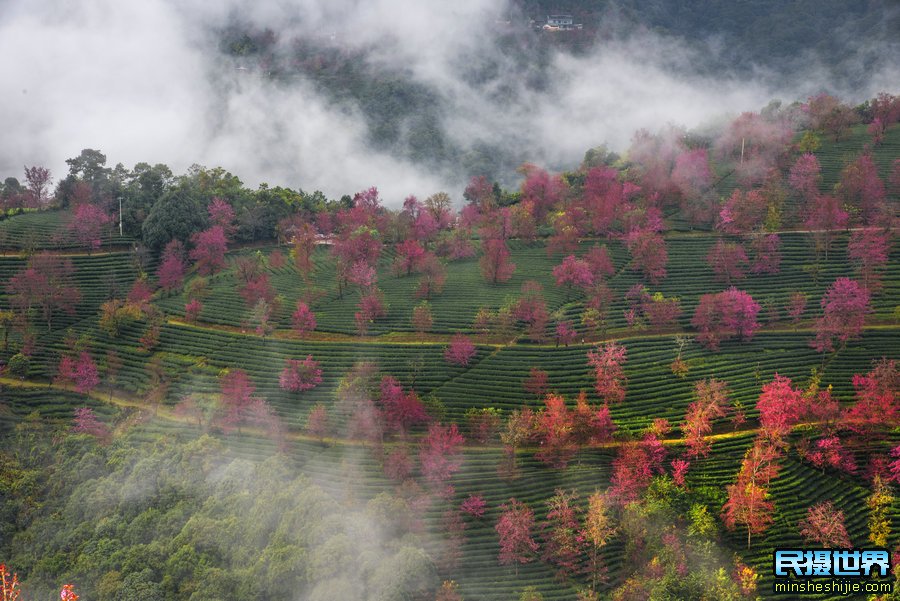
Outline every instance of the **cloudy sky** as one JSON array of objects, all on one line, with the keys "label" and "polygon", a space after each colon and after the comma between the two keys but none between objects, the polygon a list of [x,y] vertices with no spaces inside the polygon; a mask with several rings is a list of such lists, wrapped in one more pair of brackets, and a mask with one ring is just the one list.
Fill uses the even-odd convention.
[{"label": "cloudy sky", "polygon": [[[722,121],[745,110],[758,110],[774,98],[790,102],[829,87],[824,74],[812,62],[803,77],[785,90],[761,68],[755,76],[699,75],[692,66],[702,59],[703,50],[646,33],[597,44],[592,54],[578,57],[559,52],[551,58],[551,86],[539,91],[525,84],[519,71],[491,45],[491,27],[505,8],[494,0],[423,2],[419,0],[262,0],[254,3],[160,0],[122,1],[6,0],[0,10],[0,124],[4,142],[0,148],[0,177],[22,176],[22,165],[48,165],[57,177],[65,174],[65,160],[87,147],[103,150],[111,163],[165,162],[178,174],[194,163],[225,167],[253,186],[263,181],[339,196],[376,184],[391,203],[412,192],[423,196],[442,189],[459,198],[463,179],[458,174],[432,172],[390,155],[373,151],[366,143],[367,126],[361,112],[345,104],[337,107],[303,79],[277,85],[256,73],[236,71],[217,48],[214,32],[234,19],[279,30],[281,39],[337,30],[339,44],[367,51],[367,61],[379,68],[399,69],[440,96],[444,131],[464,149],[473,139],[518,147],[531,161],[551,166],[576,165],[587,149],[605,142],[622,151],[637,128],[656,130],[672,123],[690,128]],[[493,85],[475,85],[462,76],[461,63],[489,58],[499,65]],[[843,92],[856,98],[868,97],[899,79],[896,64],[874,68],[867,87]]]}]

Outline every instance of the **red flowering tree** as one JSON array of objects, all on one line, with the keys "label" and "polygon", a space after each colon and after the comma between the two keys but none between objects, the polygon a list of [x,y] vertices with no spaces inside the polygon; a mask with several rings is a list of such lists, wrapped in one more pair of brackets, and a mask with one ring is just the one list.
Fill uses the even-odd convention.
[{"label": "red flowering tree", "polygon": [[222,413],[219,422],[223,430],[227,431],[235,426],[239,428],[246,415],[247,410],[256,399],[253,395],[255,391],[255,386],[247,373],[241,369],[224,370],[219,379],[221,393]]},{"label": "red flowering tree", "polygon": [[29,167],[25,166],[25,171],[24,171],[27,187],[28,207],[46,208],[50,201],[49,189],[52,182],[51,173],[49,169],[41,166],[35,166]]},{"label": "red flowering tree", "polygon": [[594,282],[594,276],[590,265],[586,260],[577,258],[573,255],[568,255],[563,260],[561,264],[553,268],[553,275],[556,281],[556,286],[565,286],[567,289],[567,296],[575,288],[585,290],[591,287]]},{"label": "red flowering tree", "polygon": [[411,320],[412,326],[419,335],[423,335],[430,329],[433,324],[433,318],[430,305],[427,301],[423,301],[413,309]]},{"label": "red flowering tree", "polygon": [[548,389],[549,373],[536,367],[531,367],[528,378],[524,381],[523,385],[526,392],[539,398],[545,395]]},{"label": "red flowering tree", "polygon": [[595,245],[585,254],[584,259],[589,266],[595,282],[608,278],[615,274],[615,267],[613,262],[605,245],[599,247]]},{"label": "red flowering tree", "polygon": [[729,286],[733,280],[742,279],[745,275],[745,270],[748,264],[747,256],[742,245],[731,242],[725,242],[719,238],[706,257],[707,262],[712,269],[716,280],[723,281]]},{"label": "red flowering tree", "polygon": [[319,385],[322,381],[322,370],[319,366],[319,362],[315,361],[310,354],[304,360],[286,359],[285,366],[280,375],[279,379],[279,383],[282,389],[294,392],[310,390]]},{"label": "red flowering tree", "polygon": [[852,231],[848,246],[848,256],[857,268],[865,288],[870,290],[878,287],[878,270],[887,263],[890,249],[890,233],[872,228]]},{"label": "red flowering tree", "polygon": [[751,243],[751,247],[753,258],[751,269],[752,273],[778,273],[780,269],[781,257],[781,242],[780,237],[776,234],[770,234],[766,235],[758,235],[754,237]]},{"label": "red flowering tree", "polygon": [[[182,397],[173,409],[173,414],[177,419],[188,422],[195,422],[198,429],[204,428],[204,418],[208,416],[211,408],[208,404],[204,403],[198,399],[198,395],[190,394]],[[156,406],[158,406],[166,395],[169,386],[168,382],[162,380],[161,376],[157,374],[151,374],[152,381],[162,383],[148,394],[148,400]]]},{"label": "red flowering tree", "polygon": [[209,275],[219,271],[225,266],[225,253],[227,249],[227,242],[225,232],[221,226],[214,226],[206,230],[196,233],[192,238],[194,247],[189,253],[191,260],[195,261],[198,272],[202,275]]},{"label": "red flowering tree", "polygon": [[417,240],[407,239],[396,246],[396,257],[394,265],[394,269],[397,275],[410,275],[418,266],[420,262],[425,255],[425,250]]},{"label": "red flowering tree", "polygon": [[11,573],[5,564],[0,564],[0,594],[2,594],[2,601],[19,601],[20,591],[18,577],[16,573]]},{"label": "red flowering tree", "polygon": [[791,293],[788,300],[788,314],[794,324],[798,324],[806,308],[807,302],[807,295],[801,291],[796,291]]},{"label": "red flowering tree", "polygon": [[306,430],[307,434],[318,439],[321,444],[330,431],[329,419],[327,409],[325,405],[321,403],[317,403],[310,410],[307,416],[306,425]]},{"label": "red flowering tree", "polygon": [[676,185],[685,201],[685,205],[697,203],[709,189],[712,183],[712,172],[709,165],[708,151],[703,147],[683,152],[676,157],[671,177],[672,182]]},{"label": "red flowering tree", "polygon": [[415,292],[416,297],[428,300],[437,295],[442,294],[446,281],[446,269],[443,263],[432,253],[428,252],[420,259],[418,270],[420,274],[419,282]]},{"label": "red flowering tree", "polygon": [[358,335],[364,335],[368,332],[369,325],[379,318],[384,317],[387,313],[387,308],[384,303],[384,297],[380,290],[376,289],[361,298],[358,304],[358,310],[355,314],[355,318]]},{"label": "red flowering tree", "polygon": [[284,426],[277,414],[273,409],[270,404],[263,399],[258,397],[253,397],[244,409],[242,418],[249,426],[257,428],[266,436],[271,440],[276,443],[277,449],[281,452],[285,452],[287,448]]},{"label": "red flowering tree", "polygon": [[231,205],[227,201],[215,196],[207,207],[211,225],[221,227],[226,236],[229,238],[234,234],[234,228],[235,214]]},{"label": "red flowering tree", "polygon": [[821,166],[816,156],[811,153],[805,153],[799,157],[791,168],[788,181],[791,187],[808,203],[813,202],[819,195],[819,184],[821,180]]},{"label": "red flowering tree", "polygon": [[891,450],[890,455],[893,459],[888,466],[891,480],[895,482],[900,482],[900,444]]},{"label": "red flowering tree", "polygon": [[731,159],[739,182],[745,185],[749,185],[760,182],[771,169],[793,135],[793,130],[784,119],[771,118],[759,113],[745,112],[734,120],[716,142],[716,148],[722,158],[726,160]]},{"label": "red flowering tree", "polygon": [[843,277],[837,279],[826,292],[821,301],[824,315],[816,320],[816,337],[812,343],[813,347],[820,352],[832,351],[835,339],[842,345],[848,341],[859,337],[865,321],[865,316],[871,311],[870,304],[870,295],[867,289],[857,282],[848,278]]},{"label": "red flowering tree", "polygon": [[766,217],[768,204],[766,198],[760,190],[743,191],[736,188],[732,194],[719,211],[717,229],[729,234],[743,234],[758,229],[763,223]]},{"label": "red flowering tree", "polygon": [[448,508],[441,516],[440,528],[447,535],[436,563],[438,568],[441,572],[451,572],[457,569],[463,555],[462,548],[465,543],[465,530],[467,526],[460,511]]},{"label": "red flowering tree", "polygon": [[705,437],[712,432],[713,420],[726,417],[729,404],[728,391],[725,382],[714,379],[698,381],[695,386],[695,400],[689,405],[682,428],[688,449],[686,454],[690,457],[704,456],[708,455],[710,444]]},{"label": "red flowering tree", "polygon": [[[810,450],[806,451],[805,458],[813,465],[823,470],[827,469],[834,470],[851,474],[857,472],[857,465],[852,453],[842,442],[838,436],[834,435],[822,438],[816,441]],[[833,415],[840,411],[836,401],[833,401]]]},{"label": "red flowering tree", "polygon": [[495,437],[502,423],[501,410],[491,407],[471,407],[465,411],[466,425],[470,438],[482,444],[486,444],[492,441]]},{"label": "red flowering tree", "polygon": [[605,404],[597,410],[587,402],[587,395],[582,390],[576,398],[576,406],[572,414],[571,420],[572,438],[577,445],[594,445],[609,441],[616,427],[611,418],[609,407]]},{"label": "red flowering tree", "polygon": [[618,403],[624,400],[625,396],[627,379],[623,366],[626,360],[626,348],[614,342],[598,346],[596,350],[588,352],[588,364],[595,369],[595,389],[599,396],[609,403]]},{"label": "red flowering tree", "polygon": [[672,468],[672,479],[676,486],[683,488],[685,487],[685,478],[690,466],[690,462],[683,459],[673,459],[670,464]]},{"label": "red flowering tree", "polygon": [[253,255],[239,257],[234,261],[233,270],[239,282],[246,283],[263,274],[264,259],[261,253]]},{"label": "red flowering tree", "polygon": [[481,494],[471,494],[461,503],[460,508],[461,511],[475,518],[480,518],[484,516],[485,511],[487,504],[484,498]]},{"label": "red flowering tree", "polygon": [[577,221],[576,211],[570,210],[565,212],[559,217],[555,219],[554,226],[554,233],[551,237],[547,239],[546,250],[548,257],[560,253],[572,253],[578,250],[579,236],[582,229]]},{"label": "red flowering tree", "polygon": [[549,316],[547,305],[544,299],[541,285],[537,281],[530,280],[523,283],[522,288],[522,295],[516,303],[514,309],[514,314],[517,320],[525,323],[527,328],[526,332],[529,338],[536,341],[543,341],[545,337],[545,332]]},{"label": "red flowering tree", "polygon": [[509,261],[510,254],[505,241],[501,239],[487,239],[483,245],[483,255],[479,262],[482,273],[486,281],[496,284],[500,282],[504,282],[510,279],[515,270],[515,265]]},{"label": "red flowering tree", "polygon": [[108,427],[96,417],[93,409],[87,407],[75,408],[72,432],[87,434],[102,441],[106,440],[110,433]]},{"label": "red flowering tree", "polygon": [[758,440],[746,451],[736,482],[726,488],[728,499],[723,507],[722,517],[727,528],[733,530],[740,525],[747,527],[747,544],[749,549],[752,535],[765,532],[774,520],[775,506],[769,498],[768,487],[770,481],[776,477],[779,470],[780,453],[776,447],[763,440]]},{"label": "red flowering tree", "polygon": [[401,447],[397,447],[388,454],[384,460],[383,470],[386,476],[393,481],[398,482],[402,482],[408,478],[412,472],[413,468],[413,462],[405,448]]},{"label": "red flowering tree", "polygon": [[138,277],[134,282],[126,297],[127,302],[141,309],[145,309],[151,299],[154,289],[145,277]]},{"label": "red flowering tree", "polygon": [[881,436],[884,432],[900,425],[900,408],[897,403],[896,392],[900,387],[900,374],[895,360],[885,358],[875,363],[872,370],[865,375],[853,375],[853,384],[856,394],[856,403],[845,410],[841,418],[842,425],[865,441],[871,441]]},{"label": "red flowering tree", "polygon": [[444,356],[445,360],[449,363],[462,366],[467,366],[471,360],[476,354],[476,349],[474,345],[467,336],[458,333],[453,337],[449,346],[445,351]]},{"label": "red flowering tree", "polygon": [[53,316],[60,310],[70,315],[75,313],[76,305],[81,301],[81,294],[74,282],[75,267],[71,259],[45,252],[30,257],[25,268],[17,273],[7,282],[6,289],[10,305],[27,321],[33,310],[40,310],[49,330],[52,326]]},{"label": "red flowering tree", "polygon": [[484,175],[479,176],[473,176],[465,189],[463,194],[464,198],[470,202],[472,207],[482,211],[488,210],[496,203],[496,199],[494,189],[491,183]]},{"label": "red flowering tree", "polygon": [[82,394],[87,394],[93,390],[99,383],[99,376],[98,369],[90,354],[85,351],[81,351],[77,357],[67,356],[62,358],[58,367],[58,371],[56,382],[63,385],[74,385],[75,390]]},{"label": "red flowering tree", "polygon": [[641,272],[651,284],[656,284],[666,276],[666,266],[668,259],[665,240],[659,233],[649,230],[634,230],[625,237],[626,245],[632,257],[630,265],[632,269]]},{"label": "red flowering tree", "polygon": [[427,435],[423,438],[420,445],[419,460],[423,476],[425,480],[437,494],[445,498],[452,496],[454,489],[449,483],[450,478],[460,469],[463,460],[461,450],[464,440],[456,425],[445,426],[441,424],[432,424],[429,428]]},{"label": "red flowering tree", "polygon": [[813,234],[816,244],[817,253],[824,252],[824,258],[828,260],[828,255],[835,232],[846,227],[848,222],[849,216],[843,209],[839,200],[834,195],[823,195],[817,198],[807,209],[807,217],[804,224]]},{"label": "red flowering tree", "polygon": [[570,321],[559,321],[556,326],[556,337],[557,345],[562,344],[567,347],[577,339],[577,332]]},{"label": "red flowering tree", "polygon": [[161,287],[168,292],[175,290],[181,287],[185,274],[184,251],[183,245],[180,240],[173,239],[166,246],[162,254],[160,264],[157,270],[157,279]]},{"label": "red flowering tree", "polygon": [[377,273],[374,267],[370,266],[365,260],[360,260],[352,263],[346,275],[347,282],[357,287],[360,295],[364,295],[373,288],[377,280]]},{"label": "red flowering tree", "polygon": [[258,304],[262,299],[269,307],[275,302],[276,292],[270,283],[267,274],[262,273],[257,276],[252,278],[239,288],[239,294],[244,300],[248,308],[252,308]]},{"label": "red flowering tree", "polygon": [[516,576],[518,573],[518,565],[528,563],[534,559],[539,546],[532,536],[532,532],[534,525],[534,513],[528,506],[512,497],[508,503],[501,505],[501,514],[495,527],[499,537],[500,549],[498,558],[501,565],[515,565]]},{"label": "red flowering tree", "polygon": [[831,135],[835,143],[845,136],[852,125],[858,123],[859,117],[852,107],[842,103],[836,97],[823,93],[810,98],[804,107],[810,118],[813,127]]},{"label": "red flowering tree", "polygon": [[830,388],[819,389],[815,392],[811,384],[809,389],[805,392],[806,398],[806,405],[804,409],[804,417],[814,422],[818,422],[822,431],[826,433],[832,432],[841,412],[839,400],[832,395]]},{"label": "red flowering tree", "polygon": [[844,204],[850,206],[858,208],[865,223],[872,225],[876,223],[883,212],[886,194],[885,187],[878,174],[878,169],[870,153],[864,153],[851,163],[847,165],[841,174],[841,179],[835,189]]},{"label": "red flowering tree", "polygon": [[202,302],[198,299],[194,298],[185,304],[185,319],[189,322],[196,322],[198,319],[203,308]]},{"label": "red flowering tree", "polygon": [[566,189],[566,183],[560,175],[551,175],[544,170],[526,162],[517,170],[525,175],[525,179],[522,184],[521,193],[522,201],[533,204],[535,219],[539,222],[543,220],[545,215],[560,201]]},{"label": "red flowering tree", "polygon": [[75,207],[69,228],[80,245],[85,247],[90,251],[99,250],[101,243],[103,226],[110,222],[111,218],[101,209],[94,204],[84,203]]},{"label": "red flowering tree", "polygon": [[568,408],[563,397],[555,394],[549,394],[545,399],[545,408],[537,415],[534,427],[534,435],[538,441],[541,449],[534,456],[549,466],[559,469],[564,469],[577,450],[576,442],[573,437],[573,428],[572,413]]},{"label": "red flowering tree", "polygon": [[801,418],[806,408],[806,401],[802,391],[793,387],[791,379],[775,374],[774,380],[764,385],[756,405],[760,415],[760,425],[764,435],[773,440],[782,439]]},{"label": "red flowering tree", "polygon": [[292,315],[292,321],[295,332],[302,338],[315,329],[317,324],[315,316],[308,305],[304,301],[297,301],[296,309]]},{"label": "red flowering tree", "polygon": [[[471,240],[471,231],[461,224],[454,229],[444,233],[437,244],[436,251],[437,255],[448,259],[452,261],[471,257],[475,256],[476,252]],[[468,205],[463,210],[473,208],[472,205]]]},{"label": "red flowering tree", "polygon": [[290,236],[292,247],[291,253],[293,257],[296,270],[304,281],[308,283],[311,275],[315,269],[315,264],[312,259],[317,243],[317,234],[314,226],[306,222],[302,222],[298,224],[287,226],[289,230],[286,234]]},{"label": "red flowering tree", "polygon": [[808,508],[806,517],[799,522],[800,534],[807,543],[814,543],[823,548],[847,549],[852,547],[845,525],[844,515],[843,511],[836,509],[831,501],[824,501]]},{"label": "red flowering tree", "polygon": [[399,432],[404,439],[410,427],[428,422],[428,415],[424,405],[414,391],[404,392],[399,382],[391,376],[383,376],[380,387],[380,403],[385,424],[389,431]]},{"label": "red flowering tree", "polygon": [[280,250],[276,249],[269,254],[268,260],[269,265],[272,269],[279,270],[283,268],[286,264],[286,260],[284,254]]},{"label": "red flowering tree", "polygon": [[418,240],[422,240],[427,245],[434,237],[441,227],[441,222],[433,214],[430,210],[421,210],[418,214],[413,224],[413,234]]},{"label": "red flowering tree", "polygon": [[658,329],[674,325],[682,312],[679,299],[676,297],[665,297],[662,293],[657,292],[641,301],[641,310],[653,328]]},{"label": "red flowering tree", "polygon": [[649,485],[654,475],[664,473],[665,450],[660,441],[652,434],[648,434],[640,441],[632,441],[619,447],[617,455],[612,464],[611,487],[609,491],[610,496],[623,506],[630,502],[638,500]]},{"label": "red flowering tree", "polygon": [[720,343],[725,337],[728,332],[745,340],[750,340],[758,327],[757,316],[761,306],[747,293],[733,287],[720,293],[702,295],[690,324],[699,331],[698,340],[713,350],[717,350]]}]

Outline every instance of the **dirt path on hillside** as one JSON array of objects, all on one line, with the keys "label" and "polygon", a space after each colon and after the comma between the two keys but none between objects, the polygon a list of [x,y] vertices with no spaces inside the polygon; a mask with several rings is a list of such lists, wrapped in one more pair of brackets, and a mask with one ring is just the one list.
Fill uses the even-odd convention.
[{"label": "dirt path on hillside", "polygon": [[[94,390],[85,395],[99,402],[123,408],[139,410],[143,414],[142,419],[129,420],[138,423],[155,418],[186,425],[198,430],[197,423],[189,417],[177,415],[170,406],[156,406],[134,396],[126,395],[117,390],[112,393]],[[319,443],[330,446],[367,447],[371,445],[367,441],[335,437],[327,437],[322,441],[318,438],[301,432],[291,431],[285,433],[286,440]],[[0,392],[3,387],[35,389],[49,389],[74,393],[70,388],[53,383],[44,383],[31,380],[21,380],[0,376]],[[718,441],[758,435],[761,428],[755,427],[708,435],[702,438],[711,443]],[[615,440],[608,442],[585,446],[580,450],[605,449],[615,449],[633,441],[627,440]],[[465,444],[465,450],[479,452],[498,452],[504,449],[503,445],[473,445]],[[686,444],[686,438],[665,438],[660,441],[668,447]],[[245,427],[241,431],[264,438],[272,438],[259,428]],[[538,447],[520,447],[516,453],[534,453]],[[795,429],[819,425],[819,422],[806,422],[795,425]],[[385,443],[386,447],[405,443],[397,441]]]}]

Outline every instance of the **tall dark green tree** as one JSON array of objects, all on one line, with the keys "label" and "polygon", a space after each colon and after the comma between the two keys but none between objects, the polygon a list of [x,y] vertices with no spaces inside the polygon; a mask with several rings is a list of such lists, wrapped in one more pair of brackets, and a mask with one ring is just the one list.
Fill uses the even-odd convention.
[{"label": "tall dark green tree", "polygon": [[192,187],[183,185],[168,192],[158,201],[152,207],[142,226],[144,244],[155,252],[159,252],[172,238],[187,242],[193,234],[202,230],[207,226],[207,220],[206,208]]}]

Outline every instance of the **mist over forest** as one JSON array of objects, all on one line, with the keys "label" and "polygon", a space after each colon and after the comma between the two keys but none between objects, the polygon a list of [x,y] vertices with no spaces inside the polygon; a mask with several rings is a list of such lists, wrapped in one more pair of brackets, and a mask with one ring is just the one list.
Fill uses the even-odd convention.
[{"label": "mist over forest", "polygon": [[[772,101],[788,104],[825,91],[853,104],[898,82],[898,6],[889,2],[775,2],[743,4],[728,2],[558,2],[465,0],[448,4],[393,0],[283,3],[270,0],[255,3],[154,0],[138,3],[98,0],[74,6],[60,0],[13,0],[0,9],[0,92],[5,100],[0,122],[6,143],[0,151],[0,173],[17,174],[23,164],[43,164],[62,174],[65,160],[84,148],[97,148],[129,167],[140,161],[165,163],[180,173],[193,164],[225,167],[254,185],[262,182],[324,192],[334,198],[376,184],[393,207],[407,195],[447,190],[457,199],[470,176],[483,175],[509,186],[519,181],[514,168],[526,161],[557,170],[578,165],[586,150],[602,145],[621,153],[639,128],[656,131],[669,124],[711,133],[741,112],[761,109]],[[553,11],[570,12],[583,30],[548,34],[536,30]]]}]

